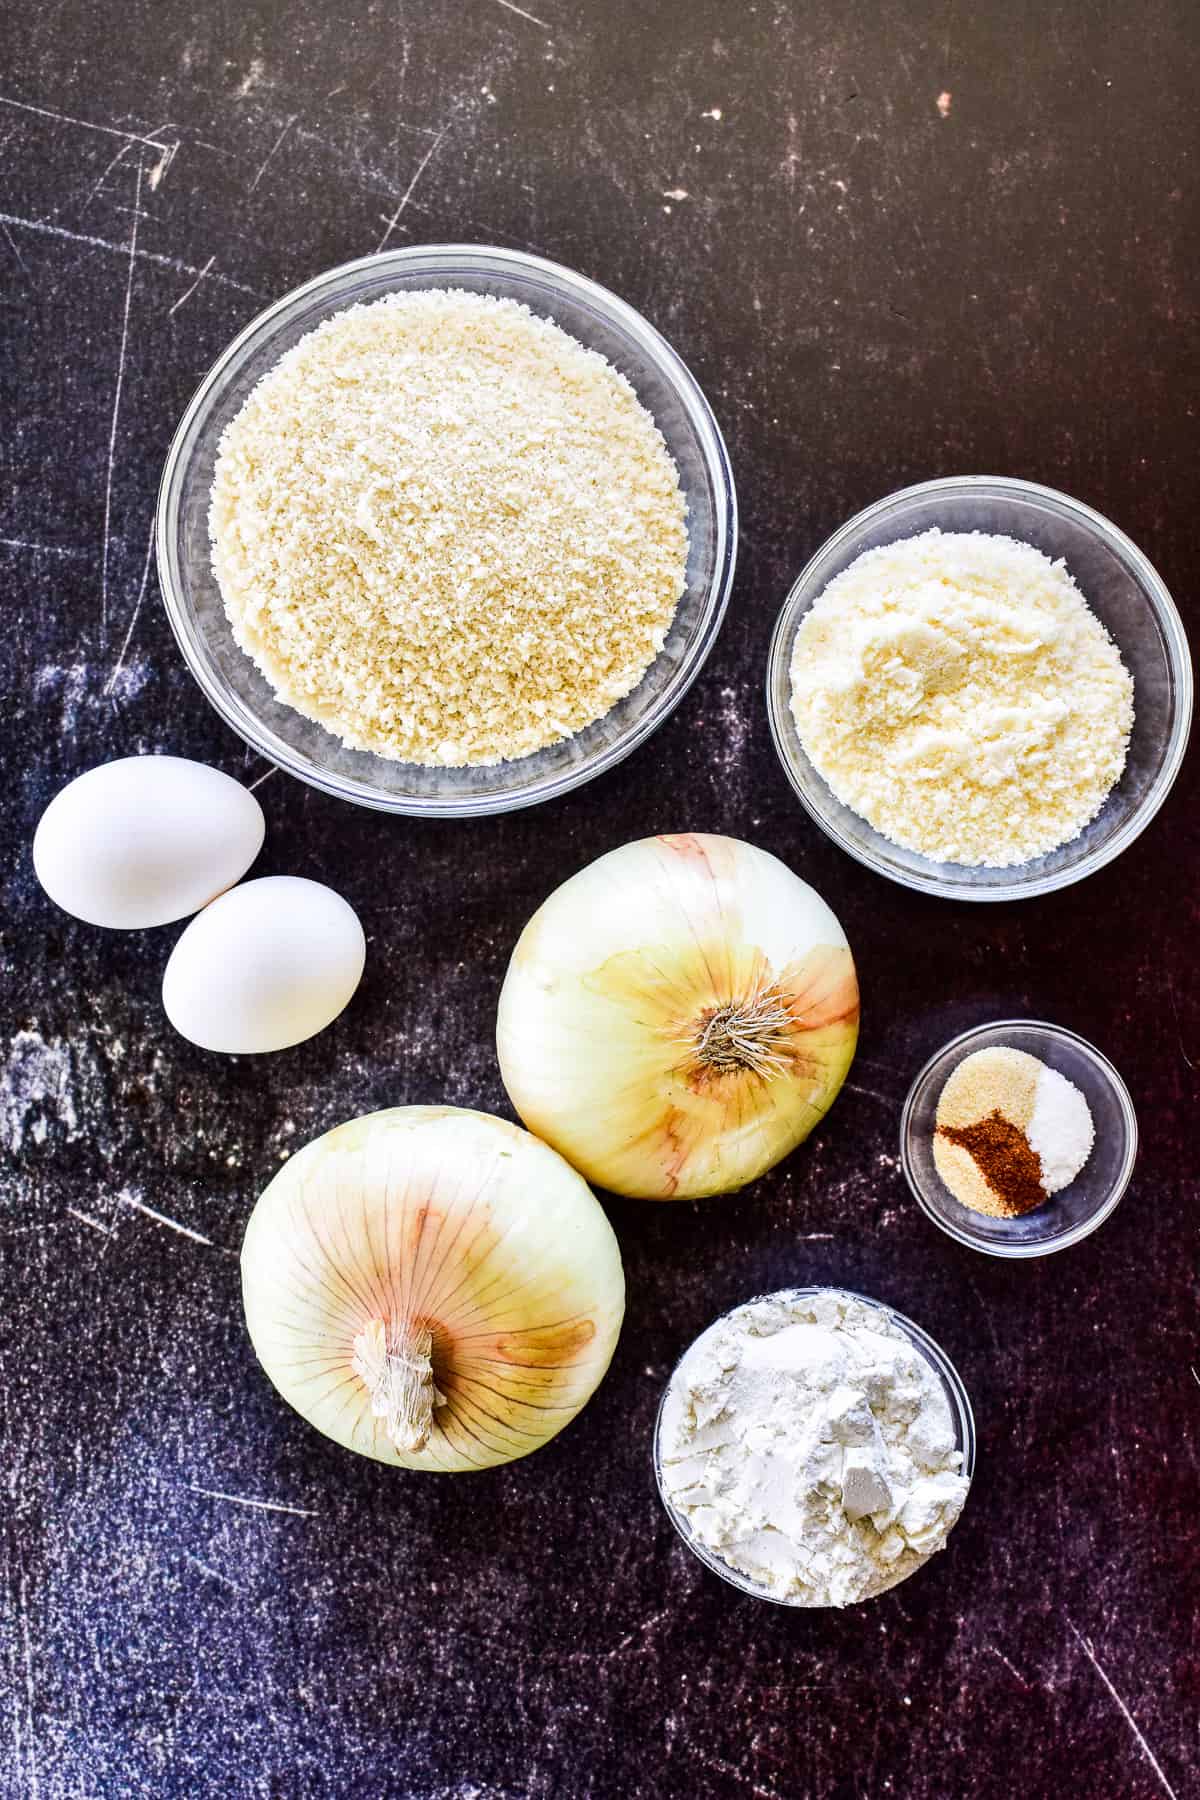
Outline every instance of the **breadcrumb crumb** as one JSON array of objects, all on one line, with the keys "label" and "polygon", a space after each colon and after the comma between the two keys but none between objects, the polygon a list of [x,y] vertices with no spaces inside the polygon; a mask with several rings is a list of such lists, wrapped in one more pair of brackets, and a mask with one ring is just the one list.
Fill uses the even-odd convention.
[{"label": "breadcrumb crumb", "polygon": [[358,749],[427,766],[484,765],[521,757],[581,731],[634,689],[662,649],[685,585],[688,542],[684,494],[666,443],[629,382],[601,356],[516,301],[456,290],[404,292],[339,312],[296,343],[258,384],[222,436],[215,469],[209,523],[214,569],[235,636],[282,700]]}]

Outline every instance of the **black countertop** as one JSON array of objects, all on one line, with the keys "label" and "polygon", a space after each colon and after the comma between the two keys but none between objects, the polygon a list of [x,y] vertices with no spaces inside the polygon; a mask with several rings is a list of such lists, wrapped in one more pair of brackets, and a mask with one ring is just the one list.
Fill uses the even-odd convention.
[{"label": "black countertop", "polygon": [[[6,1796],[404,1796],[415,1800],[1043,1796],[1150,1800],[1200,1791],[1195,1117],[1200,1040],[1195,759],[1145,837],[1085,887],[1014,907],[947,906],[888,886],[845,858],[801,816],[770,747],[761,692],[768,634],[789,582],[812,549],[854,509],[936,473],[1007,472],[1055,484],[1106,512],[1143,547],[1196,621],[1197,135],[1200,21],[1190,0],[1075,5],[595,3],[573,0],[101,6],[72,1],[12,14],[0,55],[0,262],[3,266],[0,564],[7,615],[5,978],[0,1406],[3,1428],[2,1790]],[[706,388],[730,444],[745,528],[727,625],[698,684],[649,749],[554,807],[469,824],[402,822],[347,808],[276,774],[259,790],[269,821],[260,870],[327,878],[353,901],[370,936],[366,980],[347,1013],[314,1043],[268,1060],[222,1061],[171,1035],[157,993],[173,931],[107,935],[55,913],[34,883],[26,847],[41,808],[68,777],[112,755],[170,749],[255,781],[268,771],[219,724],[184,671],[160,608],[147,544],[157,477],[175,420],[207,364],[261,305],[321,269],[373,250],[387,241],[470,239],[534,248],[612,286],[668,334]],[[628,1320],[610,1376],[577,1422],[530,1460],[475,1477],[435,1480],[352,1459],[287,1411],[257,1369],[241,1322],[236,1251],[253,1196],[294,1145],[358,1110],[444,1099],[507,1113],[490,1037],[504,963],[523,920],[558,879],[627,837],[680,827],[735,832],[780,853],[835,905],[857,954],[864,1029],[848,1088],[811,1142],[741,1198],[669,1207],[611,1203],[630,1284]],[[653,1493],[648,1442],[662,1382],[682,1347],[720,1310],[755,1291],[806,1280],[847,1283],[901,1306],[943,1342],[968,1383],[980,1431],[979,1475],[949,1551],[894,1595],[837,1616],[757,1606],[702,1571],[676,1539]],[[1027,1012],[1072,1026],[1111,1055],[1132,1088],[1145,1136],[1135,1184],[1106,1228],[1064,1256],[1010,1268],[955,1247],[918,1213],[896,1165],[898,1108],[918,1063],[952,1031],[990,1016]]]}]

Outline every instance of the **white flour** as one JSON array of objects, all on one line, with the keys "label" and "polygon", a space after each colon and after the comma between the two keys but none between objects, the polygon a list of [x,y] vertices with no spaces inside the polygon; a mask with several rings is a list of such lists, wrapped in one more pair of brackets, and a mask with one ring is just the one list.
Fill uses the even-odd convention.
[{"label": "white flour", "polygon": [[808,1296],[777,1295],[739,1307],[696,1341],[672,1380],[662,1420],[662,1471],[665,1493],[701,1544],[776,1597],[814,1606],[842,1606],[869,1597],[901,1581],[944,1545],[968,1492],[949,1403],[934,1368],[882,1311],[835,1289]]}]

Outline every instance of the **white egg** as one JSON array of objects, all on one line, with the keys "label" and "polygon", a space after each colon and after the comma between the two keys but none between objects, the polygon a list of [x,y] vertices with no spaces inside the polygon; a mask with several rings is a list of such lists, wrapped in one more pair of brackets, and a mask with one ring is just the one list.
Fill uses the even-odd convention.
[{"label": "white egg", "polygon": [[185,928],[168,961],[163,980],[163,1004],[174,1029],[202,1048],[235,1055],[278,1051],[305,1040],[325,1028],[346,1006],[360,981],[365,961],[365,936],[356,914],[347,902],[327,886],[304,878],[273,876],[247,882],[220,896]]},{"label": "white egg", "polygon": [[254,796],[229,776],[207,765],[172,756],[143,755],[121,759],[93,768],[62,789],[43,814],[34,837],[33,860],[39,882],[58,907],[91,924],[122,930],[158,926],[193,914],[241,878],[262,847],[265,829],[262,810]]}]

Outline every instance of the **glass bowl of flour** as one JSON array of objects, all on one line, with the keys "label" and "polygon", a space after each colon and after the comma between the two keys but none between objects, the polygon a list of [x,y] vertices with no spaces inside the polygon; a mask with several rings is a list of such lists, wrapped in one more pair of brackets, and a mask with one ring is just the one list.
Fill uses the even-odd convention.
[{"label": "glass bowl of flour", "polygon": [[[895,493],[850,519],[819,549],[794,584],[777,622],[769,656],[767,694],[772,733],[782,765],[803,807],[834,842],[873,871],[921,892],[967,901],[1003,901],[1046,893],[1083,879],[1126,850],[1162,806],[1182,762],[1191,721],[1193,681],[1186,635],[1168,590],[1141,550],[1102,515],[1068,496],[1020,479],[963,477],[930,481]],[[823,595],[867,553],[884,551],[935,531],[946,536],[948,553],[963,558],[970,534],[1007,541],[1009,609],[991,617],[982,633],[950,611],[948,637],[969,645],[1009,636],[1008,678],[1015,691],[995,696],[984,738],[962,743],[953,719],[953,696],[940,691],[946,668],[920,641],[890,646],[860,618],[848,624],[843,648],[864,659],[852,688],[829,687],[811,664],[805,678],[820,684],[815,703],[851,746],[864,742],[859,714],[870,714],[890,734],[904,695],[886,690],[893,674],[932,695],[928,728],[881,737],[878,766],[818,769],[813,757],[828,757],[828,744],[805,746],[794,709],[794,659],[821,640],[811,629]],[[1028,582],[1062,591],[1061,565],[1084,603],[1112,642],[1132,683],[1132,730],[1126,700],[1117,742],[1129,731],[1122,767],[1112,754],[1112,773],[1089,799],[1085,791],[1065,842],[1050,828],[1040,841],[1055,846],[1033,855],[1004,841],[1019,786],[1034,810],[1063,775],[1062,733],[1073,730],[1075,758],[1085,766],[1095,735],[1087,719],[1105,715],[1094,693],[1081,697],[1077,676],[1067,676],[1065,695],[1022,692],[1023,669],[1036,689],[1039,658],[1022,656],[1021,636],[1035,653],[1047,609],[1022,617]],[[949,796],[964,771],[972,789],[955,823],[970,846],[961,860],[941,860],[912,846],[930,835],[930,822],[940,809],[955,810]],[[864,803],[875,824],[833,790],[832,779],[850,799],[873,792],[879,804]],[[980,812],[995,824],[995,842],[978,844]],[[843,609],[850,599],[844,580],[831,595]],[[983,554],[985,593],[994,572]],[[1079,670],[1079,659],[1069,653],[1058,661]],[[954,847],[955,831],[935,834]]]},{"label": "glass bowl of flour", "polygon": [[922,1328],[893,1308],[849,1290],[802,1286],[754,1298],[718,1318],[685,1352],[667,1385],[655,1425],[654,1464],[659,1493],[671,1523],[699,1561],[733,1586],[757,1598],[792,1607],[844,1607],[882,1594],[914,1574],[943,1548],[963,1509],[975,1468],[977,1434],[963,1381],[942,1349]]}]

